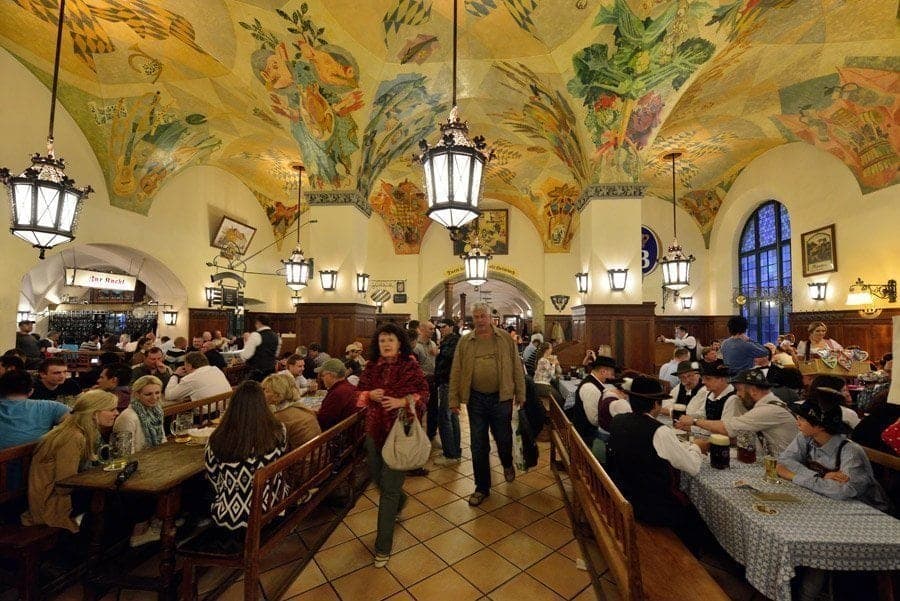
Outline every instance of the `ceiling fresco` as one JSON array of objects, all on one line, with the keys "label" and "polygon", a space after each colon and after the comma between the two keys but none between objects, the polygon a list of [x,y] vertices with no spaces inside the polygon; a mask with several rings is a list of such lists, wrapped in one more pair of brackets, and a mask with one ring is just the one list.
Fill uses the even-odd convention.
[{"label": "ceiling fresco", "polygon": [[[670,198],[670,165],[659,158],[674,148],[686,151],[677,165],[678,199],[707,237],[731,184],[750,160],[778,145],[801,140],[831,153],[846,164],[866,193],[900,182],[900,67],[896,0],[796,0],[460,0],[458,101],[472,135],[484,135],[496,155],[486,172],[484,197],[517,207],[533,222],[547,252],[566,252],[577,227],[577,199],[591,183],[648,182],[650,194]],[[147,215],[156,194],[173,176],[193,165],[214,165],[238,177],[254,193],[278,237],[287,234],[298,215],[295,161],[306,164],[304,191],[346,191],[366,200],[383,219],[397,254],[416,254],[428,225],[419,167],[411,160],[420,139],[433,140],[450,109],[452,0],[67,0],[60,100],[86,135],[103,169],[112,205]],[[0,0],[0,44],[45,83],[50,80],[58,0]]]}]

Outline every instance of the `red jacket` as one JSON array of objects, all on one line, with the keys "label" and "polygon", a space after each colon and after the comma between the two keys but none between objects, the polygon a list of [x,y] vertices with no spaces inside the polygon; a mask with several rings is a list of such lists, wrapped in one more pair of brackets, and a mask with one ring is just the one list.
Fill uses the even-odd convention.
[{"label": "red jacket", "polygon": [[340,379],[328,391],[317,414],[317,420],[323,432],[358,411],[357,404],[357,387],[352,384],[345,379]]},{"label": "red jacket", "polygon": [[401,398],[407,395],[412,395],[416,406],[417,419],[422,419],[429,394],[428,386],[423,371],[413,355],[409,356],[392,361],[381,358],[376,361],[370,361],[361,375],[358,387],[358,407],[368,407],[366,419],[366,431],[373,439],[378,448],[382,447],[389,431],[396,419],[398,409],[385,410],[380,403],[369,399],[369,390],[384,389],[386,396]]}]

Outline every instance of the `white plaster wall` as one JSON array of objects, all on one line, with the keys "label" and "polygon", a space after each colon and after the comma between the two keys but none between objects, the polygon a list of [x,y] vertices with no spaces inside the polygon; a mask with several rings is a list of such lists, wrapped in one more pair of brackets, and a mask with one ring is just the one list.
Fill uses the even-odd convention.
[{"label": "white plaster wall", "polygon": [[[662,271],[659,266],[643,280],[643,301],[656,303],[655,314],[660,315],[706,315],[715,314],[710,299],[710,287],[712,280],[708,273],[709,255],[704,240],[697,224],[687,212],[678,206],[676,210],[678,241],[686,254],[693,254],[696,259],[691,268],[691,284],[679,293],[688,296],[693,296],[694,300],[692,310],[682,310],[679,302],[670,297],[666,304],[666,310],[662,310]],[[652,228],[660,238],[660,259],[673,240],[672,213],[672,205],[670,201],[649,195],[644,197],[642,204],[642,224]]]},{"label": "white plaster wall", "polygon": [[[710,250],[709,280],[715,282],[709,313],[728,314],[733,312],[731,294],[738,280],[736,250],[745,221],[760,204],[771,199],[779,201],[788,209],[792,232],[792,248],[793,309],[797,311],[846,309],[846,297],[850,284],[860,277],[867,282],[879,284],[900,277],[900,254],[897,250],[897,233],[900,226],[900,186],[893,186],[863,196],[851,171],[834,156],[807,144],[798,142],[774,148],[750,163],[739,175],[726,198],[712,230]],[[838,272],[803,278],[800,244],[801,233],[835,223]],[[808,299],[807,282],[828,281],[827,301],[814,303]]]}]

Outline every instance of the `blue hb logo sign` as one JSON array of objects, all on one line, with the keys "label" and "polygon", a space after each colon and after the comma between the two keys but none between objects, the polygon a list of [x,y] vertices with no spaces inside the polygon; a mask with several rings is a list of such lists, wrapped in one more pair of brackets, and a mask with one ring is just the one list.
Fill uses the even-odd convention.
[{"label": "blue hb logo sign", "polygon": [[645,276],[653,272],[659,263],[661,246],[658,236],[649,226],[641,225],[641,256],[642,276]]}]

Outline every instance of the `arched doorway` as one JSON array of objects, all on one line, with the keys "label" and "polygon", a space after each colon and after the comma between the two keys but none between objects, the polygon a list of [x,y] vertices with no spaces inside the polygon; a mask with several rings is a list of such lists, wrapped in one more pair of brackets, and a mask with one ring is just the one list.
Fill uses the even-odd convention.
[{"label": "arched doorway", "polygon": [[[480,300],[488,302],[501,318],[513,315],[542,327],[544,320],[544,301],[534,290],[519,280],[506,274],[492,271],[488,282],[481,286],[476,287],[466,281],[462,273],[436,285],[425,294],[419,306],[419,318],[424,319],[444,314],[445,290],[445,281],[453,285],[453,304],[451,314],[456,315],[459,311],[460,293],[467,294],[467,307]],[[533,327],[529,327],[529,331],[533,331]],[[471,313],[469,308],[466,313]]]}]

